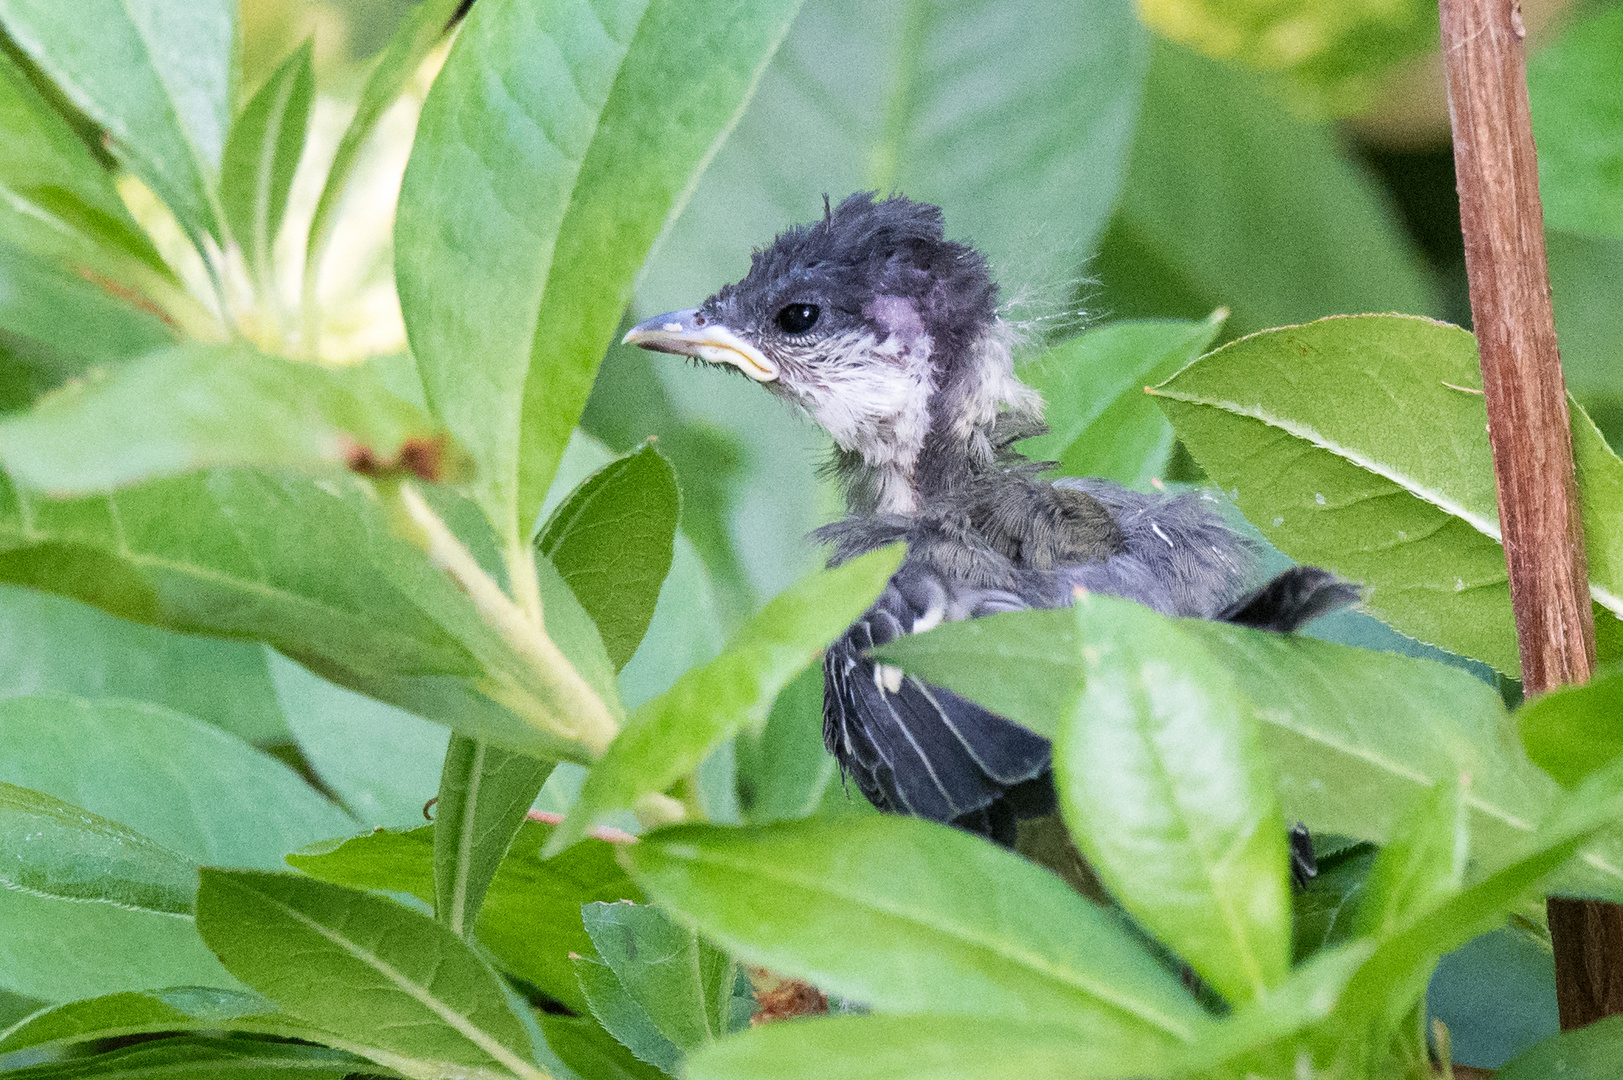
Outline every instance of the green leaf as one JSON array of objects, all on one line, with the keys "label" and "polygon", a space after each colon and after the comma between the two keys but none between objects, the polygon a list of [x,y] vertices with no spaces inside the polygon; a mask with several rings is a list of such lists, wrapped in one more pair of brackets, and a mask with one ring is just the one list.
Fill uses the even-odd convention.
[{"label": "green leaf", "polygon": [[139,1044],[97,1055],[23,1069],[14,1074],[22,1080],[78,1080],[91,1077],[113,1080],[146,1080],[150,1078],[184,1076],[207,1080],[225,1080],[229,1078],[281,1080],[298,1077],[322,1077],[341,1080],[367,1065],[361,1057],[324,1047],[246,1039],[178,1037]]},{"label": "green leaf", "polygon": [[836,773],[836,761],[825,747],[822,734],[824,679],[819,665],[809,666],[785,686],[774,701],[764,726],[758,733],[745,728],[735,740],[738,796],[744,822],[751,825],[764,825],[775,821],[805,818],[817,811]]},{"label": "green leaf", "polygon": [[660,1031],[646,1011],[633,998],[625,986],[607,964],[589,955],[572,958],[581,993],[585,996],[592,1018],[639,1061],[647,1064],[667,1075],[675,1076],[681,1068],[683,1052]]},{"label": "green leaf", "polygon": [[1615,762],[1590,777],[1577,791],[1562,795],[1530,841],[1525,841],[1508,854],[1496,853],[1489,863],[1493,871],[1471,886],[1422,911],[1415,911],[1405,925],[1383,940],[1370,960],[1360,969],[1338,1010],[1347,1025],[1373,1020],[1393,1025],[1423,996],[1427,977],[1441,956],[1502,923],[1511,907],[1532,887],[1563,864],[1596,834],[1614,825],[1623,814],[1623,762]]},{"label": "green leaf", "polygon": [[48,898],[112,904],[132,910],[190,916],[197,883],[197,869],[193,863],[131,829],[40,792],[0,782],[0,885]]},{"label": "green leaf", "polygon": [[263,289],[272,290],[272,249],[280,229],[294,175],[302,153],[314,94],[313,39],[307,39],[255,93],[233,124],[225,146],[218,195],[231,231],[244,251],[247,262]]},{"label": "green leaf", "polygon": [[1090,594],[1075,602],[1086,689],[1074,712],[1062,723],[1054,742],[1055,780],[1066,825],[1106,886],[1134,917],[1194,968],[1212,987],[1237,1004],[1257,999],[1288,976],[1291,954],[1289,859],[1285,829],[1250,704],[1221,665],[1172,622],[1133,602]]},{"label": "green leaf", "polygon": [[[1226,345],[1154,390],[1191,453],[1217,484],[1236,491],[1239,508],[1285,554],[1365,583],[1369,610],[1404,633],[1515,675],[1519,669],[1474,338],[1467,331],[1424,319],[1399,316],[1358,316],[1269,331]],[[1623,608],[1623,541],[1609,539],[1623,530],[1623,468],[1575,404],[1573,428],[1586,534],[1599,538],[1591,567],[1592,595],[1615,614]],[[1603,613],[1596,628],[1602,656],[1620,652],[1620,626]]]},{"label": "green leaf", "polygon": [[547,1014],[539,1018],[548,1043],[560,1060],[580,1076],[598,1080],[658,1080],[667,1074],[642,1062],[591,1018],[571,1017]]},{"label": "green leaf", "polygon": [[536,7],[511,0],[497,0],[473,8],[424,107],[399,203],[396,267],[402,310],[431,403],[479,462],[476,494],[508,551],[522,543],[521,530],[533,518],[589,392],[593,374],[629,297],[632,276],[747,99],[797,5],[796,0],[695,5],[671,0],[622,0],[596,8],[581,0]]},{"label": "green leaf", "polygon": [[[459,1069],[470,1075],[515,1075],[532,1079],[547,1076],[530,1061],[529,1035],[511,1008],[498,976],[467,944],[434,921],[383,898],[295,876],[205,868],[197,902],[198,930],[228,969],[294,1016],[332,1032],[375,1062],[414,1076],[448,1075]],[[289,953],[299,958],[297,965],[285,962]]]},{"label": "green leaf", "polygon": [[437,479],[458,473],[457,454],[446,445],[432,419],[392,394],[368,367],[330,369],[261,354],[241,346],[180,345],[150,354],[101,377],[65,388],[43,399],[33,411],[0,422],[0,455],[14,481],[58,493],[90,493],[210,466],[318,467],[344,464],[363,472],[411,471]]},{"label": "green leaf", "polygon": [[155,279],[173,283],[169,270],[135,222],[117,192],[112,177],[71,124],[52,106],[8,52],[0,55],[0,140],[9,150],[0,163],[0,184],[7,206],[0,210],[0,234],[31,252],[61,262],[87,262],[125,280],[151,284]]},{"label": "green leaf", "polygon": [[585,904],[581,914],[597,956],[655,1028],[681,1054],[690,1053],[735,1029],[734,1000],[741,973],[732,960],[689,928],[678,926],[659,908],[622,902]]},{"label": "green leaf", "polygon": [[200,251],[204,232],[222,236],[214,188],[227,136],[235,92],[237,35],[236,5],[228,0],[91,0],[68,8],[48,0],[5,0],[0,5],[0,21],[13,42],[35,62],[76,106],[106,131],[111,152],[166,203]]},{"label": "green leaf", "polygon": [[580,798],[549,842],[549,851],[556,853],[579,839],[605,812],[632,808],[640,797],[663,790],[694,768],[716,747],[744,725],[760,726],[779,691],[814,658],[815,651],[831,640],[871,603],[902,559],[899,545],[859,557],[831,570],[820,571],[776,597],[741,629],[725,651],[713,661],[684,675],[670,690],[639,708],[586,779]]},{"label": "green leaf", "polygon": [[1218,332],[1227,313],[1220,309],[1204,322],[1147,321],[1111,323],[1085,333],[1034,358],[1021,369],[1021,377],[1044,396],[1049,433],[1021,442],[1020,452],[1035,461],[1055,460],[1064,475],[1107,478],[1137,488],[1160,476],[1174,442],[1172,428],[1143,390],[1175,373],[1205,351]]},{"label": "green leaf", "polygon": [[437,919],[459,937],[473,928],[491,882],[527,812],[556,763],[510,753],[480,741],[456,735],[447,747],[435,810],[434,841],[434,906]]},{"label": "green leaf", "polygon": [[316,276],[334,225],[337,211],[361,150],[383,115],[396,100],[405,85],[449,31],[464,0],[426,0],[407,11],[368,76],[353,114],[340,140],[327,171],[306,238],[303,292],[307,316],[313,311]]},{"label": "green leaf", "polygon": [[[266,744],[287,741],[289,736],[262,647],[250,643],[190,637],[118,620],[83,604],[30,589],[0,585],[0,692],[9,697],[59,692],[85,698],[117,697],[152,702],[211,723],[251,743]],[[208,678],[195,678],[197,671],[207,671]]]},{"label": "green leaf", "polygon": [[842,1016],[764,1025],[715,1044],[690,1058],[685,1075],[692,1080],[752,1080],[769,1075],[776,1080],[819,1080],[836,1076],[848,1080],[959,1080],[965,1076],[985,1080],[1101,1080],[1132,1075],[1159,1075],[1173,1060],[1165,1047],[1154,1042],[1105,1044],[1073,1026],[1014,1017],[920,1016]]},{"label": "green leaf", "polygon": [[1205,1015],[1177,982],[1107,915],[1048,872],[980,838],[923,820],[878,815],[817,819],[750,829],[683,826],[649,833],[623,853],[635,878],[657,903],[738,957],[887,1013],[934,1013],[1048,1023],[1086,1032],[1102,1052],[1129,1047],[1170,1047],[1197,1039],[1205,1029]]},{"label": "green leaf", "polygon": [[59,1048],[87,1042],[173,1032],[196,1031],[294,1029],[300,1022],[276,1015],[274,1005],[258,995],[203,987],[184,987],[143,992],[127,992],[77,1001],[42,1010],[0,1031],[0,1055],[27,1048]]},{"label": "green leaf", "polygon": [[51,374],[59,378],[81,374],[95,364],[124,360],[175,341],[175,333],[163,318],[75,272],[0,240],[0,330],[37,342],[63,358],[63,368]]},{"label": "green leaf", "polygon": [[1623,1016],[1603,1018],[1584,1027],[1546,1039],[1519,1055],[1495,1073],[1496,1080],[1543,1080],[1557,1075],[1564,1080],[1604,1080],[1616,1071],[1617,1063],[1623,1056]]},{"label": "green leaf", "polygon": [[[1556,783],[1526,760],[1517,744],[1498,692],[1467,672],[1433,661],[1199,620],[1178,623],[1228,674],[1253,706],[1287,819],[1304,821],[1313,831],[1385,843],[1395,834],[1400,811],[1443,778],[1471,774],[1472,831],[1483,851],[1499,851],[1525,842],[1560,792]],[[975,700],[1050,737],[1074,706],[1083,646],[1075,617],[1064,609],[1000,614],[944,626],[887,646],[877,654],[907,670]],[[1609,839],[1593,846],[1558,876],[1559,891],[1623,898],[1623,845]],[[1035,689],[1024,692],[1015,674],[1022,673]]]},{"label": "green leaf", "polygon": [[1614,670],[1601,674],[1587,685],[1561,687],[1527,701],[1515,714],[1516,728],[1531,760],[1565,786],[1574,786],[1623,753],[1623,671]]},{"label": "green leaf", "polygon": [[1623,238],[1623,87],[1615,76],[1623,57],[1623,13],[1613,10],[1574,24],[1557,42],[1537,52],[1527,64],[1528,90],[1538,149],[1539,186],[1548,226],[1593,235]]},{"label": "green leaf", "polygon": [[1366,878],[1351,930],[1354,935],[1385,939],[1456,894],[1464,885],[1470,838],[1469,778],[1445,777],[1430,789],[1421,793],[1400,820],[1396,832],[1375,857]]},{"label": "green leaf", "polygon": [[[587,1010],[568,957],[572,954],[590,954],[593,945],[582,924],[581,905],[595,901],[643,900],[614,857],[616,845],[592,838],[551,859],[542,859],[539,852],[554,827],[538,821],[523,822],[490,886],[480,913],[475,935],[503,967],[580,1013]],[[409,893],[431,903],[433,896],[433,828],[423,827],[406,833],[378,832],[352,839],[330,851],[295,854],[287,860],[295,867],[322,880],[357,887]]]},{"label": "green leaf", "polygon": [[355,823],[323,799],[286,766],[215,727],[155,705],[114,700],[94,702],[62,695],[0,699],[0,781],[31,787],[137,831],[158,844],[198,863],[276,867],[284,854],[318,840],[354,832]]},{"label": "green leaf", "polygon": [[1368,111],[1390,86],[1392,65],[1435,48],[1438,38],[1438,11],[1426,0],[1366,5],[1206,0],[1178,4],[1175,0],[1145,0],[1140,9],[1147,24],[1170,39],[1255,69],[1285,73],[1300,104],[1346,116]]},{"label": "green leaf", "polygon": [[1144,99],[1121,199],[1096,259],[1087,267],[1104,285],[1092,304],[1121,318],[1164,317],[1203,318],[1218,305],[1231,309],[1228,332],[1240,334],[1338,313],[1366,311],[1441,312],[1437,290],[1383,193],[1363,169],[1343,154],[1338,129],[1292,117],[1269,82],[1157,39],[1152,48]]},{"label": "green leaf", "polygon": [[622,669],[637,649],[651,621],[663,581],[671,568],[680,500],[674,472],[651,443],[638,452],[610,463],[578,487],[548,521],[537,541],[538,550],[558,570],[598,628],[616,670]]},{"label": "green leaf", "polygon": [[[722,148],[639,285],[639,306],[649,313],[697,304],[707,292],[744,275],[751,250],[787,226],[821,216],[820,192],[837,198],[856,190],[898,191],[943,207],[949,236],[972,239],[996,266],[1004,294],[1025,302],[1042,317],[1073,305],[1072,284],[1121,187],[1146,64],[1148,39],[1129,4],[1116,0],[982,0],[953,4],[874,5],[855,0],[812,0],[806,4],[737,129]],[[1037,115],[1064,118],[1054,125],[1027,122]]]}]

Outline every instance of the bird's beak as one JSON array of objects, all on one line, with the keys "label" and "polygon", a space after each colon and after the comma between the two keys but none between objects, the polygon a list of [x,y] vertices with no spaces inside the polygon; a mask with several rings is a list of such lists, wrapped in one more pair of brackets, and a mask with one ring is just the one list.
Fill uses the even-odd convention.
[{"label": "bird's beak", "polygon": [[696,308],[659,315],[636,325],[623,338],[623,344],[634,344],[646,349],[695,357],[710,363],[733,365],[758,382],[771,382],[779,377],[778,365],[754,346],[721,323],[705,319]]}]

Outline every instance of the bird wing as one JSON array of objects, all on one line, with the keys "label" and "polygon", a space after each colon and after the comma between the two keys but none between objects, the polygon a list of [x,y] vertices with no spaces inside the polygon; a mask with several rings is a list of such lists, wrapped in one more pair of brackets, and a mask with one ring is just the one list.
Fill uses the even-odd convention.
[{"label": "bird wing", "polygon": [[[878,808],[960,825],[1010,841],[1017,808],[1006,803],[1009,790],[1046,777],[1051,752],[1045,739],[953,693],[865,657],[866,650],[940,623],[1027,606],[1010,592],[954,586],[927,567],[905,564],[873,606],[825,652],[824,732],[826,745],[864,794]],[[1040,805],[1018,807],[1018,817],[1050,809],[1053,797],[1045,781],[1021,792]]]}]

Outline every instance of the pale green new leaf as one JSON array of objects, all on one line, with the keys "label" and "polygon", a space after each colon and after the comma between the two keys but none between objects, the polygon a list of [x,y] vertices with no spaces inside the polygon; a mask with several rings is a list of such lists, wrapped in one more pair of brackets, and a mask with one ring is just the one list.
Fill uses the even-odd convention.
[{"label": "pale green new leaf", "polygon": [[576,804],[549,842],[547,851],[556,853],[579,839],[605,812],[633,808],[640,797],[661,791],[695,768],[717,746],[744,725],[760,726],[779,691],[815,658],[815,652],[831,640],[872,602],[902,560],[899,545],[866,554],[832,569],[817,572],[776,597],[742,627],[719,657],[684,674],[669,690],[640,707],[589,774]]},{"label": "pale green new leaf", "polygon": [[110,151],[164,200],[199,249],[204,234],[223,235],[215,189],[231,117],[237,71],[237,10],[233,0],[87,0],[67,6],[50,0],[5,0],[0,5],[0,25],[76,106],[107,131]]},{"label": "pale green new leaf", "polygon": [[251,99],[233,124],[224,151],[219,196],[230,230],[244,252],[248,264],[263,288],[273,288],[271,253],[282,222],[293,177],[303,151],[314,93],[313,40],[308,40],[281,65]]}]

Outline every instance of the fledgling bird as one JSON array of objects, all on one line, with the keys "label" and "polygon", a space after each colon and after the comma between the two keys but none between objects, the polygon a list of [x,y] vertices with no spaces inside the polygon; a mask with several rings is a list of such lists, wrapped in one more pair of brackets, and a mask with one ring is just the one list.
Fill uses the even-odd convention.
[{"label": "fledgling bird", "polygon": [[[1011,444],[1045,430],[1040,397],[1016,377],[1011,354],[1014,332],[999,315],[998,292],[985,259],[970,246],[945,239],[940,208],[902,198],[854,194],[812,225],[790,228],[754,255],[748,275],[691,309],[658,316],[632,328],[625,342],[731,366],[798,407],[828,432],[837,449],[833,467],[847,494],[849,516],[812,534],[833,546],[834,563],[901,539],[907,542],[906,559],[875,604],[825,651],[824,738],[846,773],[877,808],[953,824],[1013,846],[1019,819],[1053,811],[1049,742],[957,695],[869,659],[864,650],[943,623],[1006,611],[1067,606],[1079,588],[1136,600],[1168,615],[1207,617],[1285,632],[1358,599],[1357,589],[1318,569],[1296,568],[1245,594],[1254,554],[1203,495],[1142,495],[1102,479],[1042,479],[1045,464],[1028,462]],[[1311,865],[1304,834],[1292,837],[1300,874]]]}]

